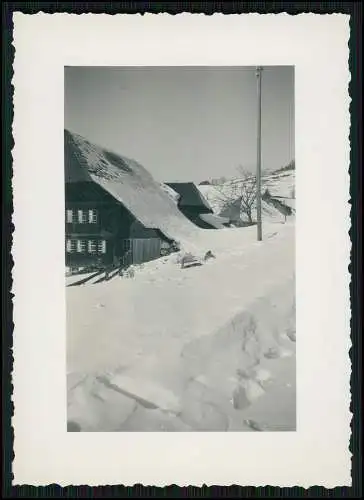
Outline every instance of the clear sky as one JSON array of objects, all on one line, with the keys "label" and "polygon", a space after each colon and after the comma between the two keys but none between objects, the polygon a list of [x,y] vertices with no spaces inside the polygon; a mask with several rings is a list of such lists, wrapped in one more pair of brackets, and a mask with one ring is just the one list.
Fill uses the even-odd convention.
[{"label": "clear sky", "polygon": [[[250,171],[256,168],[256,149],[257,97],[255,69],[245,67],[111,67],[66,67],[65,72],[65,128],[86,137],[90,141],[137,160],[159,181],[198,181],[216,177],[236,175],[239,164]],[[280,168],[294,158],[294,68],[290,66],[282,67],[264,67],[262,78],[262,169]]]}]

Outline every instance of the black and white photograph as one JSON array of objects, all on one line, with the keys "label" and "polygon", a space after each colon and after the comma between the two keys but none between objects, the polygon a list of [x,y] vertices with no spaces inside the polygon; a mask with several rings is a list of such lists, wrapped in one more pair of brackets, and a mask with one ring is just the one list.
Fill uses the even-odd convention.
[{"label": "black and white photograph", "polygon": [[64,70],[64,169],[66,330],[67,432],[296,432],[296,416],[295,171],[295,66],[66,66]]},{"label": "black and white photograph", "polygon": [[350,290],[356,289],[350,265],[353,233],[350,168],[354,172],[351,119],[358,102],[349,94],[355,75],[350,69],[351,20],[349,15],[211,14],[79,15],[41,12],[29,15],[18,12],[14,17],[12,90],[14,115],[9,141],[13,166],[12,265],[13,336],[10,355],[13,363],[10,410],[14,443],[11,468],[14,484],[61,488],[82,485],[82,489],[107,485],[197,486],[232,485],[335,488],[350,485],[354,464],[350,436],[355,441],[351,379],[357,375],[349,355],[355,358],[350,332],[356,321]]}]

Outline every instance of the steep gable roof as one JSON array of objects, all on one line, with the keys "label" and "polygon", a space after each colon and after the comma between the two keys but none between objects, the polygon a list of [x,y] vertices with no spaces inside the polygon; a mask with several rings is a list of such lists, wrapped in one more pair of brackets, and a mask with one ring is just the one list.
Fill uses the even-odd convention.
[{"label": "steep gable roof", "polygon": [[65,182],[70,183],[87,181],[96,183],[120,202],[146,227],[158,229],[167,237],[179,241],[190,237],[198,230],[180,211],[171,197],[166,193],[145,168],[136,161],[114,153],[91,143],[81,136],[65,130],[64,135],[64,148]]}]

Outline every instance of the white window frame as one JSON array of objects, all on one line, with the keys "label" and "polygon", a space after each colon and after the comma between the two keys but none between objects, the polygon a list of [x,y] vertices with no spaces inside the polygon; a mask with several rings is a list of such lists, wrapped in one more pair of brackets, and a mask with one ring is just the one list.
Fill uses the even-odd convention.
[{"label": "white window frame", "polygon": [[88,252],[88,253],[93,254],[97,254],[97,248],[98,250],[97,244],[97,240],[88,240],[87,248]]},{"label": "white window frame", "polygon": [[106,252],[106,240],[99,240],[97,243],[97,249],[98,253],[105,254]]},{"label": "white window frame", "polygon": [[74,210],[72,209],[67,209],[66,212],[66,222],[69,223],[73,223],[74,221]]},{"label": "white window frame", "polygon": [[88,214],[88,222],[91,224],[96,224],[98,221],[98,213],[96,209],[89,209]]},{"label": "white window frame", "polygon": [[88,215],[86,210],[79,209],[78,212],[78,223],[83,224],[88,222]]},{"label": "white window frame", "polygon": [[77,252],[80,253],[86,253],[87,249],[87,244],[86,240],[80,239],[78,239],[77,242]]},{"label": "white window frame", "polygon": [[75,253],[77,249],[77,240],[70,238],[66,240],[66,249],[67,253]]}]

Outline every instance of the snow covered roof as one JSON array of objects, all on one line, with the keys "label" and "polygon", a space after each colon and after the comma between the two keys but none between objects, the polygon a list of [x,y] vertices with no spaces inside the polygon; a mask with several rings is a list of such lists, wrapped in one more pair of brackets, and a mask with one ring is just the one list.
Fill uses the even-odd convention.
[{"label": "snow covered roof", "polygon": [[148,171],[136,161],[114,153],[91,143],[79,135],[66,130],[64,130],[64,151],[65,183],[86,182],[95,182],[120,202],[146,227],[158,229],[167,237],[178,241],[191,237],[197,229],[180,211],[171,196],[156,182]]},{"label": "snow covered roof", "polygon": [[213,210],[196,185],[192,182],[178,182],[174,183],[167,183],[167,185],[180,195],[179,205],[182,207],[194,207],[201,210],[201,214],[203,212],[207,213],[208,212],[212,213]]},{"label": "snow covered roof", "polygon": [[228,224],[230,221],[228,218],[224,217],[211,213],[206,213],[204,214],[200,214],[199,217],[205,222],[218,229],[223,228],[224,228],[224,224]]},{"label": "snow covered roof", "polygon": [[230,220],[239,220],[241,216],[241,199],[240,197],[235,200],[233,200],[227,205],[223,208],[219,214],[222,217],[228,218]]},{"label": "snow covered roof", "polygon": [[180,199],[180,195],[169,186],[167,184],[163,183],[161,183],[161,188],[173,199],[175,203],[178,203],[179,199]]}]

